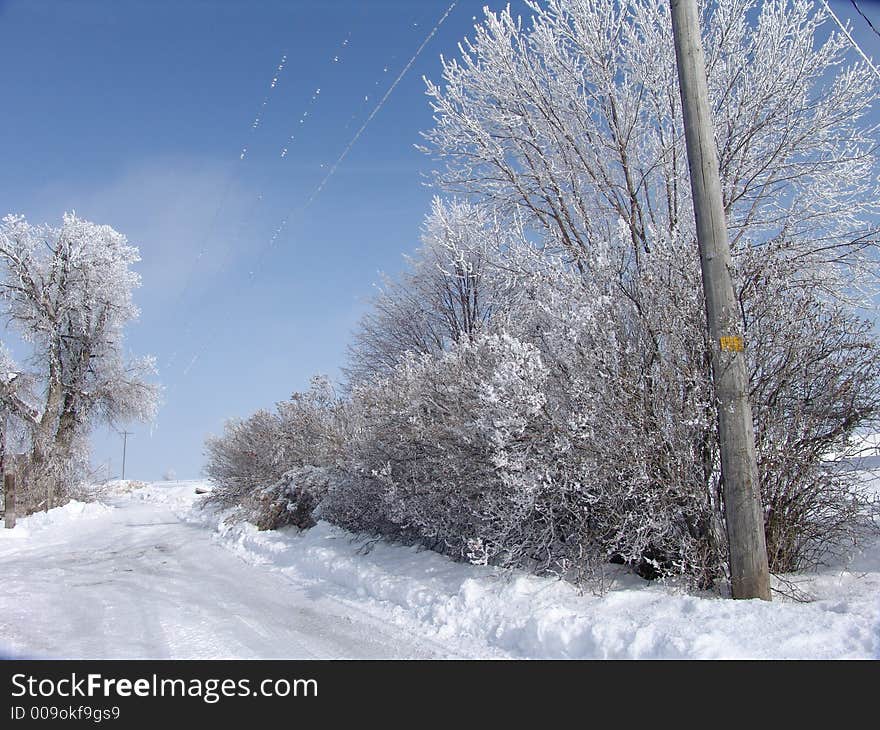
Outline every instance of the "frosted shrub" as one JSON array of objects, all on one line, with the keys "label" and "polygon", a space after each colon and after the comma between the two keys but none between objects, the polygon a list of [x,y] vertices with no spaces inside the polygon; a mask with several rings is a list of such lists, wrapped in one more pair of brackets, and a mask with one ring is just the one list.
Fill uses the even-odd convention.
[{"label": "frosted shrub", "polygon": [[717,511],[718,476],[714,426],[698,289],[692,289],[694,255],[669,242],[658,247],[654,264],[645,263],[638,305],[610,285],[615,261],[595,262],[590,280],[559,265],[549,266],[531,286],[536,290],[535,307],[519,316],[517,336],[535,340],[549,373],[544,386],[551,422],[543,432],[534,433],[514,490],[521,505],[531,505],[532,514],[509,522],[518,532],[498,538],[507,554],[535,560],[542,555],[545,565],[561,572],[589,573],[597,564],[611,560],[629,564],[646,577],[686,573],[702,583],[717,572],[723,556],[723,541]]},{"label": "frosted shrub", "polygon": [[503,450],[509,441],[523,437],[532,421],[543,417],[544,398],[540,391],[545,372],[536,348],[504,335],[488,335],[462,340],[440,356],[408,356],[388,377],[356,388],[352,395],[353,405],[367,425],[352,447],[361,477],[371,479],[377,487],[385,519],[396,525],[402,534],[414,535],[433,548],[460,558],[466,557],[468,541],[480,537],[490,495],[503,487],[503,476],[511,467]]},{"label": "frosted shrub", "polygon": [[764,256],[743,262],[752,282],[761,277],[777,295],[768,297],[746,287],[741,295],[747,306],[747,323],[752,345],[749,352],[752,396],[768,551],[771,567],[779,573],[808,568],[859,543],[878,515],[876,500],[864,491],[863,479],[842,461],[856,452],[850,441],[857,429],[876,430],[880,413],[880,350],[873,325],[824,295],[819,285],[798,281],[790,263]]},{"label": "frosted shrub", "polygon": [[240,506],[244,508],[242,516],[266,530],[289,524],[305,527],[313,525],[311,513],[327,490],[327,479],[323,470],[331,464],[339,448],[340,406],[326,377],[315,377],[309,390],[304,393],[294,393],[289,400],[277,404],[275,412],[259,411],[247,419],[227,422],[222,436],[209,438],[206,443],[206,474],[216,485],[208,501],[225,507]]},{"label": "frosted shrub", "polygon": [[276,483],[288,468],[280,444],[280,421],[276,414],[261,410],[246,419],[228,421],[221,436],[210,436],[206,442],[206,461],[205,472],[215,486],[208,501],[227,506],[236,505],[253,490],[270,486]]},{"label": "frosted shrub", "polygon": [[[613,259],[594,263],[590,280],[561,266],[547,266],[538,280],[527,284],[536,291],[535,307],[511,320],[519,323],[518,337],[536,342],[549,372],[543,387],[554,422],[551,432],[536,435],[528,462],[545,466],[545,491],[576,514],[577,552],[562,551],[566,560],[610,559],[628,563],[644,576],[684,575],[704,587],[725,576],[726,546],[715,409],[695,251],[685,242],[658,239],[632,286],[637,295],[616,295]],[[761,289],[745,286],[739,291],[745,317],[760,474],[771,568],[779,572],[807,568],[852,543],[870,526],[872,504],[857,488],[857,475],[828,460],[831,454],[846,455],[853,430],[876,424],[880,410],[880,350],[871,327],[805,282],[791,287],[792,272],[785,256],[763,254],[739,258],[741,278],[766,284]],[[527,543],[506,537],[499,542],[509,548]]]},{"label": "frosted shrub", "polygon": [[311,527],[316,524],[313,513],[327,491],[328,476],[322,468],[307,465],[286,472],[278,481],[268,487],[254,489],[243,499],[243,506],[248,519],[261,530],[277,529],[289,525],[304,529]]}]

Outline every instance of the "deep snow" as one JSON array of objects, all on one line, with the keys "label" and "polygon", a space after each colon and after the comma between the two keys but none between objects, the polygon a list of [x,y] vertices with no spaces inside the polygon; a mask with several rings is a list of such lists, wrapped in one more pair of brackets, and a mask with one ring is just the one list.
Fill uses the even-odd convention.
[{"label": "deep snow", "polygon": [[0,530],[0,573],[6,577],[0,596],[0,635],[7,651],[19,655],[82,657],[356,657],[767,658],[877,658],[880,654],[880,541],[848,563],[797,578],[800,589],[816,597],[810,604],[777,598],[773,602],[733,601],[711,595],[697,596],[618,572],[605,595],[579,594],[570,584],[515,572],[458,564],[429,551],[368,541],[323,523],[308,531],[258,532],[251,524],[223,522],[224,515],[194,507],[196,482],[157,483],[125,493],[124,485],[107,505],[77,503],[20,520],[14,530]]},{"label": "deep snow", "polygon": [[428,657],[441,651],[417,636],[358,613],[303,584],[292,582],[276,573],[251,566],[235,558],[216,541],[211,531],[178,520],[174,509],[185,509],[194,495],[193,484],[176,484],[139,490],[113,499],[110,506],[76,503],[20,520],[13,530],[0,530],[0,570],[4,576],[0,599],[0,650],[14,656],[82,658],[243,658]]}]

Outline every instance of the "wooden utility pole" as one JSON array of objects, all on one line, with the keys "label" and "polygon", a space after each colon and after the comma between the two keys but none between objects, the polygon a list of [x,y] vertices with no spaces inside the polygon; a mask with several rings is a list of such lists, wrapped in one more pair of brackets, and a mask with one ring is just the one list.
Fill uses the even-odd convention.
[{"label": "wooden utility pole", "polygon": [[5,527],[10,528],[15,527],[15,474],[10,473],[3,475],[3,523]]},{"label": "wooden utility pole", "polygon": [[748,371],[744,353],[743,326],[731,278],[731,260],[708,94],[705,65],[696,0],[671,0],[671,12],[698,243],[700,252],[704,296],[712,351],[712,367],[718,412],[718,426],[727,533],[729,545],[732,594],[734,598],[756,598],[770,600],[769,575],[751,409],[748,398]]},{"label": "wooden utility pole", "polygon": [[0,412],[0,478],[2,478],[4,503],[4,526],[11,529],[15,526],[16,518],[15,489],[15,479],[14,474],[11,470],[7,473],[6,444],[6,437],[7,419],[5,411]]},{"label": "wooden utility pole", "polygon": [[16,520],[15,487],[15,474],[11,473],[4,473],[3,479],[4,491],[4,524],[5,528],[14,528]]},{"label": "wooden utility pole", "polygon": [[0,479],[5,475],[6,459],[6,439],[7,417],[3,404],[0,402]]},{"label": "wooden utility pole", "polygon": [[131,432],[124,431],[120,433],[123,435],[123,444],[122,472],[121,479],[124,480],[125,478],[126,451],[127,445],[127,436],[134,434]]}]

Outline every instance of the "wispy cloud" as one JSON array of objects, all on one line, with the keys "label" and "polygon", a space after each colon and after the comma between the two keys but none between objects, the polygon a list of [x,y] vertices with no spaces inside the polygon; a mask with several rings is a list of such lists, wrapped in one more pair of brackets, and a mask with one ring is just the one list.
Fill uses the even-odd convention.
[{"label": "wispy cloud", "polygon": [[182,294],[184,288],[198,285],[228,266],[236,251],[244,247],[241,237],[246,230],[245,223],[257,195],[235,180],[231,167],[211,162],[160,159],[132,166],[107,183],[73,189],[68,185],[46,186],[30,214],[43,214],[39,222],[57,224],[64,210],[75,210],[82,217],[112,226],[127,236],[140,250],[142,261],[137,267],[143,278],[143,286],[139,297],[169,304]]}]

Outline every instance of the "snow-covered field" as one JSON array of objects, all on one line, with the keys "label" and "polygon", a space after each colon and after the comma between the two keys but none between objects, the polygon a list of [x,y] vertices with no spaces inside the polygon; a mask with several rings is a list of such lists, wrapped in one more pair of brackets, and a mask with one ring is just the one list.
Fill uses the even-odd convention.
[{"label": "snow-covered field", "polygon": [[560,581],[454,563],[430,551],[365,541],[324,523],[309,531],[259,532],[249,524],[225,524],[219,514],[194,508],[196,482],[163,482],[128,491],[123,487],[105,504],[73,504],[20,520],[13,530],[0,530],[0,650],[12,656],[153,658],[286,657],[295,658],[474,657],[643,658],[880,658],[880,541],[846,564],[797,578],[800,589],[816,598],[808,604],[777,597],[772,604],[694,595],[618,573],[605,595],[581,594]]}]

